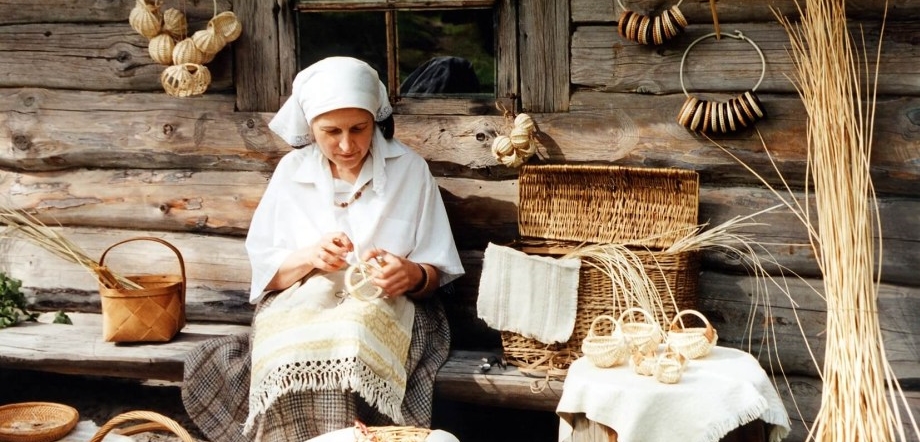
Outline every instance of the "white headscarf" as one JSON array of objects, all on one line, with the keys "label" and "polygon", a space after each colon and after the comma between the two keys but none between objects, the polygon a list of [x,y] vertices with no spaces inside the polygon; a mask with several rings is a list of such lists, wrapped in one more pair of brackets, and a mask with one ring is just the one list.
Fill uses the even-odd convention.
[{"label": "white headscarf", "polygon": [[315,63],[297,74],[293,82],[292,95],[281,107],[269,124],[269,128],[292,146],[302,146],[313,143],[314,139],[310,129],[310,124],[315,117],[329,111],[344,108],[358,108],[368,110],[379,123],[391,115],[392,110],[385,87],[372,67],[360,60],[348,57],[329,57]]}]

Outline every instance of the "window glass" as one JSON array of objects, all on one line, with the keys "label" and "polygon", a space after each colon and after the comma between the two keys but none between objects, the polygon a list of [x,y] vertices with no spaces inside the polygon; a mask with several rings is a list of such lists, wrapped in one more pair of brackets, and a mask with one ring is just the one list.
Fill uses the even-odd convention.
[{"label": "window glass", "polygon": [[[366,61],[374,67],[385,84],[397,86],[399,95],[407,97],[444,96],[495,96],[495,39],[493,10],[489,9],[454,9],[450,10],[423,10],[397,11],[395,20],[398,54],[387,54],[387,26],[386,13],[382,11],[314,12],[299,12],[298,17],[298,71],[327,56],[352,56]],[[396,66],[400,77],[391,81],[387,78],[388,66]]]}]

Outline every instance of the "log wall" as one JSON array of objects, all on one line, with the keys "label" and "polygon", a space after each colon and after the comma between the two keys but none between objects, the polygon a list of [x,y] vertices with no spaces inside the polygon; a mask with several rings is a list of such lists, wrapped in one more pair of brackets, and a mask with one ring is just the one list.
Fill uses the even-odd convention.
[{"label": "log wall", "polygon": [[[291,40],[281,29],[291,12],[257,4],[218,2],[220,10],[235,8],[246,26],[245,36],[210,65],[215,80],[205,96],[178,100],[163,94],[157,79],[161,70],[147,55],[145,42],[126,22],[133,0],[119,0],[103,7],[67,0],[40,3],[0,0],[0,191],[12,205],[33,210],[94,256],[125,237],[152,235],[166,239],[182,249],[189,277],[190,319],[248,323],[253,309],[246,303],[249,271],[243,244],[249,220],[275,165],[289,148],[266,128],[274,109],[254,113],[255,103],[281,103],[288,56],[265,50],[266,41]],[[791,196],[807,204],[804,188],[806,154],[805,115],[793,84],[787,37],[774,14],[795,14],[795,1],[717,3],[722,32],[740,30],[760,46],[766,61],[765,79],[757,91],[769,115],[754,130],[717,138],[719,145],[690,133],[676,123],[676,113],[685,99],[679,78],[682,54],[691,41],[714,30],[708,2],[683,2],[681,9],[691,23],[684,34],[660,47],[641,46],[622,39],[615,31],[619,12],[609,0],[571,0],[568,8],[540,8],[548,15],[554,10],[569,14],[568,91],[562,112],[532,114],[540,129],[537,162],[603,163],[651,167],[681,167],[700,172],[700,221],[713,225],[775,205],[778,199],[751,170],[775,186],[788,182]],[[920,6],[915,1],[890,1],[882,44],[872,172],[881,214],[883,254],[879,302],[888,357],[904,387],[918,388],[920,353],[920,278],[915,270],[920,266],[920,74]],[[499,337],[476,317],[475,304],[483,250],[488,242],[505,243],[517,237],[517,172],[497,164],[490,154],[491,140],[507,123],[493,112],[437,108],[437,103],[424,105],[437,115],[396,115],[397,136],[425,156],[440,184],[467,271],[447,301],[457,349],[499,346]],[[751,349],[767,368],[781,368],[800,379],[804,421],[815,414],[816,367],[805,346],[808,342],[820,362],[824,336],[820,275],[803,225],[787,212],[779,211],[757,218],[762,224],[746,231],[764,245],[762,253],[803,278],[788,278],[792,300],[775,292],[765,299],[737,256],[705,253],[700,284],[701,307],[718,329],[722,344]],[[96,311],[99,307],[96,285],[86,271],[23,241],[0,241],[0,270],[20,279],[36,308]],[[695,46],[684,67],[685,87],[696,93],[723,96],[750,89],[762,70],[759,58],[747,42],[711,39]],[[883,0],[860,0],[848,5],[854,31],[864,31],[869,54],[874,54],[880,39]],[[125,270],[175,265],[155,244],[138,243],[107,259]],[[212,2],[186,2],[193,26],[201,26],[211,14]],[[559,75],[542,84],[518,85],[547,98],[558,92]],[[636,11],[651,10],[661,1],[628,1]],[[763,343],[764,324],[773,325],[775,348]],[[539,56],[541,51],[525,46],[520,53]],[[753,304],[755,328],[748,328]]]}]

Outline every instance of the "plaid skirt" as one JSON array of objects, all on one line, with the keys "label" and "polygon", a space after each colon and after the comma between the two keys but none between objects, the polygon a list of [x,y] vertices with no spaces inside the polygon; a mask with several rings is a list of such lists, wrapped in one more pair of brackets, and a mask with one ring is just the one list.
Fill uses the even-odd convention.
[{"label": "plaid skirt", "polygon": [[[248,441],[275,442],[304,441],[328,432],[353,426],[356,419],[370,426],[395,425],[390,419],[369,405],[356,393],[349,391],[306,391],[290,393],[279,398],[255,425],[254,438],[243,436],[242,431],[248,412],[251,361],[250,354],[250,334],[224,336],[205,341],[193,350],[185,360],[182,393],[183,403],[191,419],[208,439],[215,442],[244,442]],[[409,353],[405,367],[408,374],[406,392],[401,411],[406,420],[405,425],[428,428],[431,422],[434,380],[438,370],[447,359],[450,342],[449,326],[440,300],[436,296],[428,300],[417,301]]]}]

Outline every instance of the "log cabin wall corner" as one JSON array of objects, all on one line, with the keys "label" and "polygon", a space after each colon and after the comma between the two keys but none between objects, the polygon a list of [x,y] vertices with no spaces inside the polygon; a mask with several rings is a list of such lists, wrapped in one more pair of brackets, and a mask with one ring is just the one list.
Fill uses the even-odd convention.
[{"label": "log cabin wall corner", "polygon": [[[253,311],[247,300],[249,268],[243,244],[249,220],[274,167],[288,147],[268,130],[267,123],[287,95],[295,72],[293,0],[260,1],[218,0],[218,10],[234,10],[244,25],[244,34],[209,65],[214,79],[205,95],[181,100],[165,95],[158,81],[162,67],[150,59],[145,41],[126,22],[133,0],[100,4],[63,0],[28,3],[0,0],[0,193],[16,206],[33,210],[93,256],[124,237],[153,235],[168,240],[184,252],[190,278],[188,315],[191,320],[248,323]],[[540,147],[535,161],[688,168],[701,173],[700,221],[714,225],[776,204],[775,196],[725,152],[676,123],[676,113],[686,98],[679,79],[682,54],[691,42],[715,29],[708,2],[682,2],[681,9],[690,23],[683,34],[658,47],[632,43],[617,35],[618,6],[609,0],[496,0],[501,40],[496,54],[510,66],[497,81],[499,98],[511,97],[538,122]],[[918,243],[920,239],[920,84],[919,3],[891,0],[882,46],[872,171],[880,208],[884,247],[879,302],[889,360],[905,386],[916,389],[920,373],[920,287]],[[476,317],[475,306],[482,255],[488,242],[507,243],[517,235],[517,171],[498,164],[490,155],[491,141],[505,122],[487,103],[453,106],[408,101],[397,104],[397,136],[425,156],[439,182],[468,273],[447,301],[457,349],[499,346],[499,337]],[[773,323],[778,354],[807,421],[817,409],[821,381],[803,343],[803,334],[819,357],[823,350],[824,304],[806,285],[820,286],[820,274],[802,226],[789,214],[775,213],[758,218],[763,224],[746,232],[766,244],[766,252],[805,280],[788,280],[798,297],[796,312],[787,299],[773,298],[769,316],[757,309],[756,323]],[[787,36],[771,9],[794,15],[795,1],[752,2],[719,0],[717,4],[722,32],[744,31],[764,52],[767,70],[758,91],[768,116],[756,125],[795,197],[805,196],[805,114],[792,82]],[[22,281],[31,303],[39,310],[99,311],[98,290],[88,272],[22,241],[3,241],[0,270]],[[719,331],[721,345],[749,348],[749,309],[756,295],[752,279],[735,256],[707,252],[700,280],[701,307]],[[696,93],[718,96],[751,89],[762,67],[750,45],[721,42],[696,46],[684,69],[685,86]],[[719,140],[733,153],[775,185],[780,183],[756,133],[748,130]],[[852,0],[847,6],[855,32],[863,28],[871,55],[878,43],[884,0]],[[172,264],[169,255],[141,247],[107,258],[126,272]],[[202,26],[213,13],[212,2],[184,1],[191,27]],[[638,12],[669,6],[663,1],[639,0],[626,2]],[[771,369],[757,329],[752,351]],[[910,391],[912,409],[920,408],[920,393]]]}]

